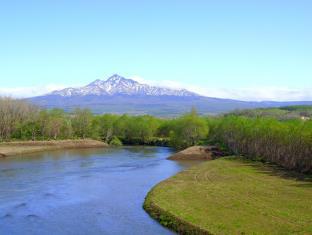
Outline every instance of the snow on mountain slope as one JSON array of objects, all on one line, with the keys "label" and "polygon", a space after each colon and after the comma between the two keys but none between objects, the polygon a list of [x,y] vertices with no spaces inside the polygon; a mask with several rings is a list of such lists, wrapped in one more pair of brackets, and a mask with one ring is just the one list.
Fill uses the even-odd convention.
[{"label": "snow on mountain slope", "polygon": [[193,96],[198,96],[197,94],[183,89],[176,90],[176,89],[165,88],[153,86],[142,84],[136,81],[122,77],[116,74],[109,78],[105,81],[99,79],[83,87],[79,88],[66,88],[62,90],[52,92],[51,95],[58,95],[66,97],[75,96],[98,95],[107,95],[109,96],[121,94],[124,95],[130,95],[153,96],[181,96],[179,97],[188,96],[186,97]]}]

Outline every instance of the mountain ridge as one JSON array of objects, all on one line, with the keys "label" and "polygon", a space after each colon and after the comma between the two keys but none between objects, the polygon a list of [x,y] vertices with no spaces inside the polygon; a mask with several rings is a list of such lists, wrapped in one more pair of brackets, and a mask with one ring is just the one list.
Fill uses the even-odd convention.
[{"label": "mountain ridge", "polygon": [[102,80],[98,79],[92,82],[85,86],[77,88],[73,88],[71,87],[49,93],[48,95],[58,95],[66,97],[75,96],[79,96],[96,95],[100,96],[107,95],[105,96],[122,95],[135,95],[158,96],[200,96],[193,92],[189,91],[185,89],[174,89],[149,85],[140,83],[134,80],[125,78],[117,74],[114,74],[106,80]]}]

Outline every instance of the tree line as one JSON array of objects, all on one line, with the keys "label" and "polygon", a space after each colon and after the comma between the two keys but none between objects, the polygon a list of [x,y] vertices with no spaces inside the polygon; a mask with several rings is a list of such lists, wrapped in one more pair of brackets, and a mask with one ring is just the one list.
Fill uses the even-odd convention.
[{"label": "tree line", "polygon": [[135,116],[110,114],[94,115],[87,109],[77,109],[70,113],[67,113],[60,109],[54,109],[48,110],[42,109],[21,100],[16,100],[8,98],[0,98],[0,141],[23,140],[38,140],[88,138],[99,139],[111,144],[119,145],[123,143],[132,145],[136,144],[149,145],[169,145],[180,149],[197,144],[201,140],[207,138],[208,132],[208,126],[206,121],[203,117],[199,117],[195,110],[176,119],[164,119],[158,118],[148,115]]},{"label": "tree line", "polygon": [[288,169],[297,170],[304,172],[312,172],[312,120],[303,121],[299,119],[280,121],[276,119],[267,117],[262,117],[252,118],[241,116],[230,115],[210,122],[213,131],[211,134],[210,139],[226,146],[235,154],[240,155],[253,159],[276,163]]},{"label": "tree line", "polygon": [[44,110],[23,101],[6,98],[0,98],[0,141],[23,140],[38,140],[88,138],[98,139],[113,145],[127,144],[132,145],[148,145],[171,146],[177,149],[182,149],[194,145],[209,143],[218,144],[227,148],[235,154],[245,156],[249,158],[277,163],[288,169],[294,169],[310,173],[312,169],[312,120],[302,120],[297,118],[283,120],[268,116],[250,116],[249,112],[244,116],[242,111],[238,115],[234,113],[216,117],[202,117],[194,110],[177,118],[171,119],[164,119],[147,115],[135,116],[110,114],[94,115],[87,109],[77,109],[69,114],[60,109]]}]

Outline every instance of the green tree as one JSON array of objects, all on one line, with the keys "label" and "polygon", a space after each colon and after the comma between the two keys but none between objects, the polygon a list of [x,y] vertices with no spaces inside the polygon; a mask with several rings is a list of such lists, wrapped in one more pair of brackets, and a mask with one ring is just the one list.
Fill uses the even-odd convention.
[{"label": "green tree", "polygon": [[80,138],[84,138],[88,137],[91,133],[92,128],[91,127],[93,115],[92,114],[89,109],[83,109],[77,108],[79,109],[75,109],[73,113],[72,122],[73,131],[75,135],[76,136]]},{"label": "green tree", "polygon": [[96,132],[96,135],[100,137],[101,139],[107,143],[109,143],[112,139],[115,133],[114,126],[119,117],[119,116],[111,114],[103,114],[105,115],[96,116],[93,121],[93,124],[92,124],[94,132]]},{"label": "green tree", "polygon": [[208,134],[209,130],[207,123],[204,118],[199,117],[196,111],[192,109],[192,112],[181,117],[175,120],[174,124],[173,125],[173,129],[170,134],[171,142],[172,146],[173,146],[179,149],[185,148],[191,146],[198,144],[200,140],[206,138]]}]

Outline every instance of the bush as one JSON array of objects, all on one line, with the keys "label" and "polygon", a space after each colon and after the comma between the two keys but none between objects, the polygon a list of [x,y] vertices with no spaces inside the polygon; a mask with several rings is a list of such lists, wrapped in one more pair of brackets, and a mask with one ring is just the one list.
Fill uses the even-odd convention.
[{"label": "bush", "polygon": [[123,144],[118,137],[114,136],[110,142],[109,143],[110,145],[117,146],[122,146]]}]

